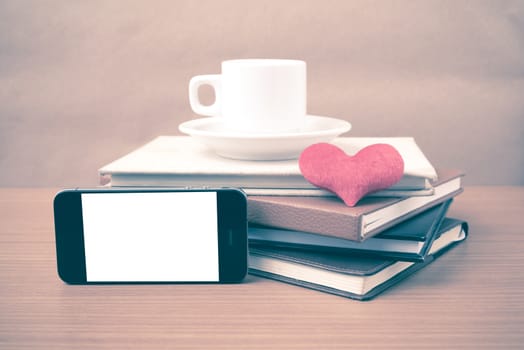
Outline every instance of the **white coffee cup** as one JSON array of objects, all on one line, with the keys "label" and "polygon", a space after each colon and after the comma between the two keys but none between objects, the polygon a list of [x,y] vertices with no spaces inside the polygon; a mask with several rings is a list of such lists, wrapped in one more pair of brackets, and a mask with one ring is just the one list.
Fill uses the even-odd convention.
[{"label": "white coffee cup", "polygon": [[[305,123],[307,102],[306,95],[306,62],[297,60],[277,59],[239,59],[235,60],[222,61],[222,74],[196,76],[191,79],[189,85],[189,97],[191,108],[196,114],[221,118],[224,129],[228,131],[251,133],[282,133],[300,130]],[[201,104],[198,91],[199,87],[206,84],[211,85],[215,92],[215,102],[208,106]]]}]

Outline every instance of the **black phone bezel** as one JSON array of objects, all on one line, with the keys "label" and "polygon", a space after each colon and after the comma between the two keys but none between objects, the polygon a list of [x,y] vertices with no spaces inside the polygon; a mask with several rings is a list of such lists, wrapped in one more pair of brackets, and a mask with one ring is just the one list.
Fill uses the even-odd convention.
[{"label": "black phone bezel", "polygon": [[[186,189],[119,188],[106,188],[102,189],[74,189],[60,191],[55,197],[53,205],[54,209],[55,235],[58,276],[68,284],[145,283],[234,283],[242,281],[245,277],[248,269],[247,214],[247,200],[245,194],[240,190],[232,188]],[[219,281],[201,281],[195,282],[191,281],[147,282],[137,281],[115,282],[105,282],[87,281],[85,258],[81,193],[131,193],[170,192],[204,192],[217,192],[218,232],[219,266]]]}]

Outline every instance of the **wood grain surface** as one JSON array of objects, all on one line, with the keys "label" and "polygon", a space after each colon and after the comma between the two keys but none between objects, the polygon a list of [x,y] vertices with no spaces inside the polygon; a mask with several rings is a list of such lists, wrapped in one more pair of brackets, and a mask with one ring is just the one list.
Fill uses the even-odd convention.
[{"label": "wood grain surface", "polygon": [[260,278],[249,276],[243,284],[223,285],[130,285],[74,286],[65,284],[57,277],[56,268],[52,205],[55,189],[0,189],[0,349],[112,349],[127,348],[154,349],[158,348],[249,349],[328,349],[333,348],[372,349],[439,348],[503,349],[518,348],[524,344],[524,220],[524,187],[467,187],[452,205],[449,215],[466,220],[470,223],[470,235],[467,241],[451,250],[427,267],[371,301],[361,302]]}]

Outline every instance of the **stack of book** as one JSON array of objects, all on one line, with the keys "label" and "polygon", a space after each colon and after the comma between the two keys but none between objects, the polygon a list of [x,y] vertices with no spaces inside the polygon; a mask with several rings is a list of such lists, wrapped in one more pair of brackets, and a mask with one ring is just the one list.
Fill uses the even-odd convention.
[{"label": "stack of book", "polygon": [[160,136],[145,145],[99,169],[101,180],[104,184],[121,187],[151,186],[195,188],[235,187],[243,189],[248,199],[249,241],[249,271],[253,274],[360,300],[370,299],[400,280],[425,266],[453,246],[466,238],[468,229],[467,222],[445,216],[454,196],[462,192],[462,172],[453,170],[435,170],[412,138],[355,138],[339,137],[332,142],[351,155],[367,145],[378,143],[389,143],[397,149],[404,159],[405,169],[403,179],[390,188],[370,195],[360,200],[356,206],[348,207],[338,197],[307,182],[300,172],[297,160],[271,161],[250,161],[222,158],[190,136]]}]

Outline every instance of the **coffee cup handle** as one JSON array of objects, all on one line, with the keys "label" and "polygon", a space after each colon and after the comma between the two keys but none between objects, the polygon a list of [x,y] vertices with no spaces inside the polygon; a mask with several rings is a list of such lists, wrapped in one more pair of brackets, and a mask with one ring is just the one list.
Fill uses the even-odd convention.
[{"label": "coffee cup handle", "polygon": [[[220,100],[221,78],[221,74],[216,74],[214,75],[202,75],[196,76],[191,79],[189,83],[189,99],[190,105],[193,111],[197,114],[207,116],[218,116],[220,113]],[[210,85],[214,88],[215,94],[215,102],[210,105],[203,105],[200,101],[198,91],[201,85]]]}]

